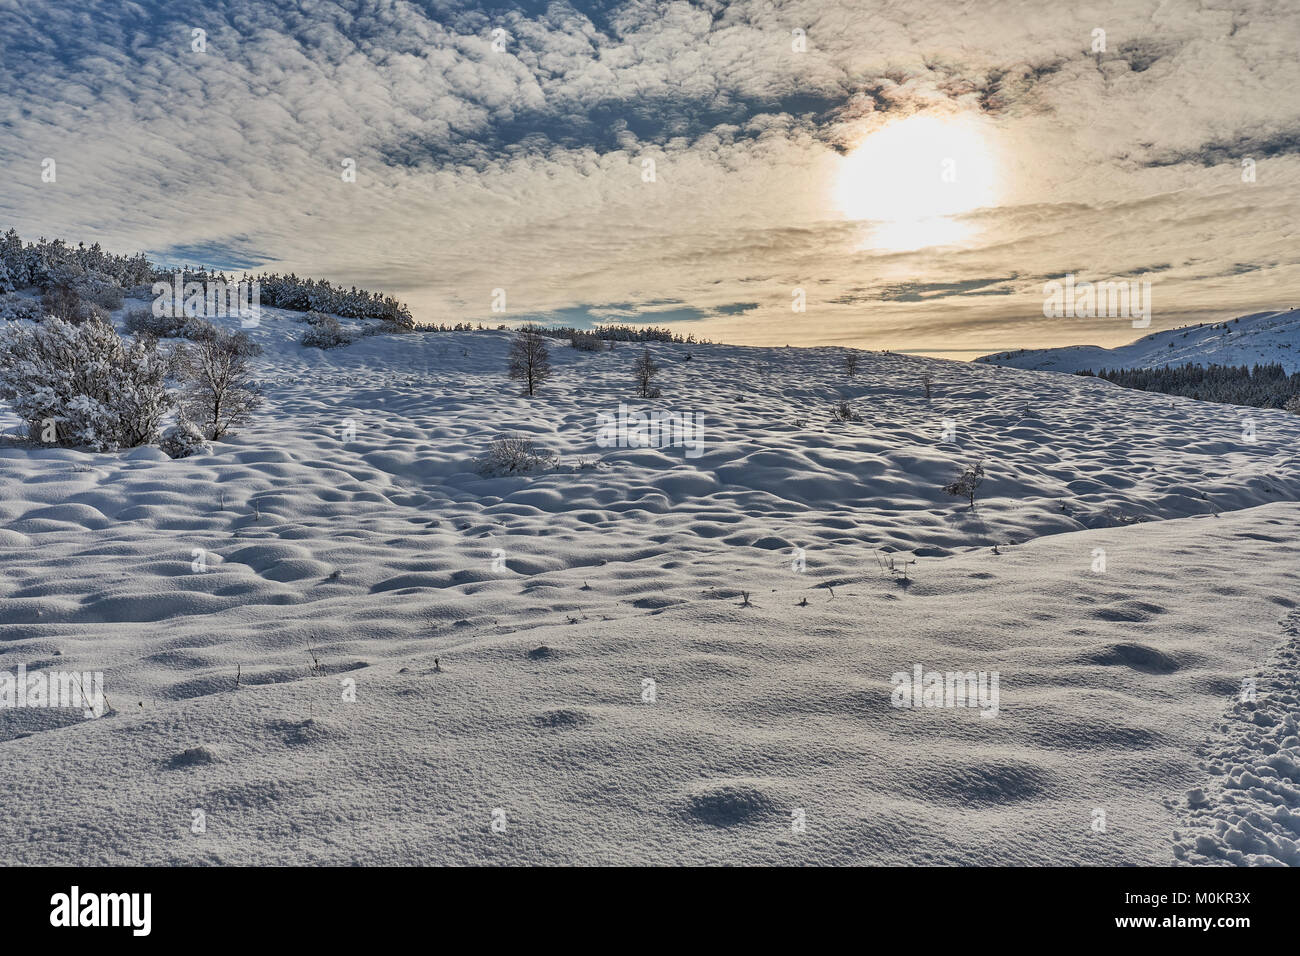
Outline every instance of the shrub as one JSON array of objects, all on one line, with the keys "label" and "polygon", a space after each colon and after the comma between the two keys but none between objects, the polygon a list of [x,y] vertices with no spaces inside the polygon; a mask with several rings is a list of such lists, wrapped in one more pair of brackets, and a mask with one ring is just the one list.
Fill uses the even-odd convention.
[{"label": "shrub", "polygon": [[127,332],[136,335],[148,335],[158,338],[185,338],[195,341],[203,341],[215,337],[218,333],[217,327],[207,320],[196,317],[166,315],[158,316],[148,309],[135,309],[127,313],[124,319],[124,326]]},{"label": "shrub", "polygon": [[841,422],[861,422],[861,418],[847,401],[842,401],[832,408],[832,416],[834,420]]},{"label": "shrub", "polygon": [[969,500],[971,509],[974,510],[976,489],[984,482],[984,472],[981,462],[977,462],[972,466],[968,467],[952,482],[943,488],[945,493],[958,497],[963,497]]},{"label": "shrub", "polygon": [[52,286],[43,294],[41,302],[46,313],[69,323],[79,324],[95,318],[107,321],[107,315],[103,309],[90,302],[85,301],[71,284],[61,283]]},{"label": "shrub", "polygon": [[570,346],[576,350],[588,352],[598,352],[605,349],[604,341],[595,333],[587,332],[574,332],[570,339]]},{"label": "shrub", "polygon": [[71,283],[82,299],[109,311],[121,308],[124,302],[124,291],[109,277],[97,272],[90,271]]},{"label": "shrub", "polygon": [[201,429],[182,412],[176,423],[165,431],[158,446],[173,459],[185,458],[197,453],[210,453],[212,450]]},{"label": "shrub", "polygon": [[128,312],[124,318],[124,326],[127,332],[135,335],[144,334],[157,338],[177,337],[188,319],[169,315],[157,316],[149,309],[135,309]]},{"label": "shrub", "polygon": [[384,334],[404,334],[416,331],[414,327],[408,326],[398,322],[384,320],[363,326],[359,334],[363,337]]},{"label": "shrub", "polygon": [[301,346],[328,349],[349,345],[354,341],[353,337],[344,331],[336,317],[329,315],[310,312],[304,320],[310,323],[311,327],[305,332],[300,341]]},{"label": "shrub", "polygon": [[213,334],[178,352],[179,375],[185,386],[181,406],[184,416],[196,424],[202,437],[214,441],[222,439],[235,427],[247,423],[263,401],[262,387],[251,377],[253,372],[249,359],[262,351],[243,333],[230,333],[213,329]]},{"label": "shrub", "polygon": [[554,466],[556,459],[554,455],[537,448],[531,438],[517,433],[507,433],[493,440],[485,454],[475,461],[476,469],[482,475],[492,477],[527,473]]},{"label": "shrub", "polygon": [[856,375],[859,367],[860,357],[856,352],[850,351],[844,354],[843,359],[843,364],[846,375],[852,377]]},{"label": "shrub", "polygon": [[162,419],[176,401],[165,385],[176,364],[171,358],[159,352],[152,337],[141,337],[128,344],[117,335],[110,324],[95,317],[77,325],[53,316],[37,326],[12,326],[0,330],[0,398],[7,400],[26,423],[32,440],[108,451],[154,442]]},{"label": "shrub", "polygon": [[3,292],[0,296],[0,321],[18,321],[25,320],[38,322],[45,316],[46,312],[40,303],[33,299]]}]

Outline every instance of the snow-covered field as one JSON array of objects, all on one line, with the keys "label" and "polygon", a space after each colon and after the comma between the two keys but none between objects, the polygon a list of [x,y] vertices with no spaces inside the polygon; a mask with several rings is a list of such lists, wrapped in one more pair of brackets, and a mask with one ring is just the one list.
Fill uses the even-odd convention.
[{"label": "snow-covered field", "polygon": [[[551,343],[555,377],[530,401],[504,376],[507,332],[378,335],[330,352],[300,349],[293,314],[268,309],[258,330],[270,400],[254,424],[210,454],[173,461],[154,448],[99,455],[6,441],[0,453],[0,669],[102,671],[110,711],[98,720],[47,707],[0,710],[0,747],[7,783],[0,863],[1201,863],[1300,863],[1300,784],[1297,673],[1300,491],[1300,417],[1117,388],[1099,380],[869,352],[849,379],[836,350],[653,345],[663,399],[633,399],[634,344],[592,355]],[[600,447],[598,415],[618,415],[620,403],[702,416],[704,449]],[[898,707],[892,675],[922,671],[997,673],[998,696],[981,707]],[[471,461],[502,431],[524,432],[560,456],[557,466],[528,477],[482,478]],[[980,458],[988,475],[973,512],[941,487]],[[880,568],[880,550],[907,561],[906,578]],[[846,399],[862,421],[832,420]]]},{"label": "snow-covered field", "polygon": [[1110,349],[1093,346],[1079,346],[994,353],[975,359],[979,362],[1031,370],[1069,372],[1127,368],[1158,368],[1166,365],[1179,366],[1188,363],[1203,365],[1214,364],[1235,366],[1280,363],[1288,373],[1300,371],[1300,310],[1291,309],[1246,315],[1220,322],[1166,330],[1147,334],[1126,346]]}]

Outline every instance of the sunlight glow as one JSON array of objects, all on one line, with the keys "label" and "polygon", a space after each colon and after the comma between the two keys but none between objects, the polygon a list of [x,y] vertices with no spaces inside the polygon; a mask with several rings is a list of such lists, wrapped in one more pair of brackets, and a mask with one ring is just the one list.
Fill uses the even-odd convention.
[{"label": "sunlight glow", "polygon": [[846,218],[869,221],[874,227],[867,244],[878,249],[902,250],[950,244],[968,239],[976,232],[973,226],[949,218],[996,203],[996,167],[987,122],[972,115],[945,117],[921,114],[890,123],[867,137],[852,153],[844,157],[835,187],[835,201]]}]

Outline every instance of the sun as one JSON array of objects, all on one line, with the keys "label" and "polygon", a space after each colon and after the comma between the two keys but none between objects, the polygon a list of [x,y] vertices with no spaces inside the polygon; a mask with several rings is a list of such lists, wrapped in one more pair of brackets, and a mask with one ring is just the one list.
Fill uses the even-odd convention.
[{"label": "sun", "polygon": [[996,203],[996,166],[987,122],[969,114],[953,117],[919,114],[884,125],[842,159],[835,186],[835,202],[846,218],[872,222],[872,246],[895,249],[949,244],[967,238],[974,228],[951,217]]}]

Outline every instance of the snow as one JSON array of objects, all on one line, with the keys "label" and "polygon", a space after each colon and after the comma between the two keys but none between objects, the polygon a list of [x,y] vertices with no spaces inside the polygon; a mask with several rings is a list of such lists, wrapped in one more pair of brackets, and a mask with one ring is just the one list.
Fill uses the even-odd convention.
[{"label": "snow", "polygon": [[[1091,379],[867,352],[854,379],[843,375],[840,350],[651,344],[663,399],[634,399],[635,344],[593,354],[550,343],[555,376],[529,401],[505,376],[507,332],[370,336],[342,349],[302,349],[295,314],[268,309],[256,330],[268,400],[251,427],[178,461],[153,448],[102,454],[0,442],[0,669],[102,671],[110,711],[96,720],[57,709],[0,709],[7,812],[0,819],[3,863],[1054,863],[1295,862],[1295,633],[1300,417],[1122,389]],[[999,710],[891,706],[892,674],[923,670],[998,673]],[[701,415],[704,450],[601,446],[597,423],[621,405]],[[554,467],[526,476],[484,478],[473,462],[500,433],[521,432],[560,457]],[[974,511],[940,489],[978,459],[987,474]],[[1253,674],[1268,725],[1244,718],[1237,694]],[[879,548],[911,561],[906,578],[880,570]],[[863,421],[834,422],[831,407],[847,399]]]},{"label": "snow", "polygon": [[979,358],[975,362],[1042,371],[1073,372],[1128,368],[1139,369],[1192,364],[1205,366],[1211,364],[1235,366],[1280,363],[1289,374],[1300,370],[1300,309],[1256,313],[1216,323],[1177,328],[1147,334],[1126,346],[1110,349],[1093,346],[1075,346],[993,353]]}]

